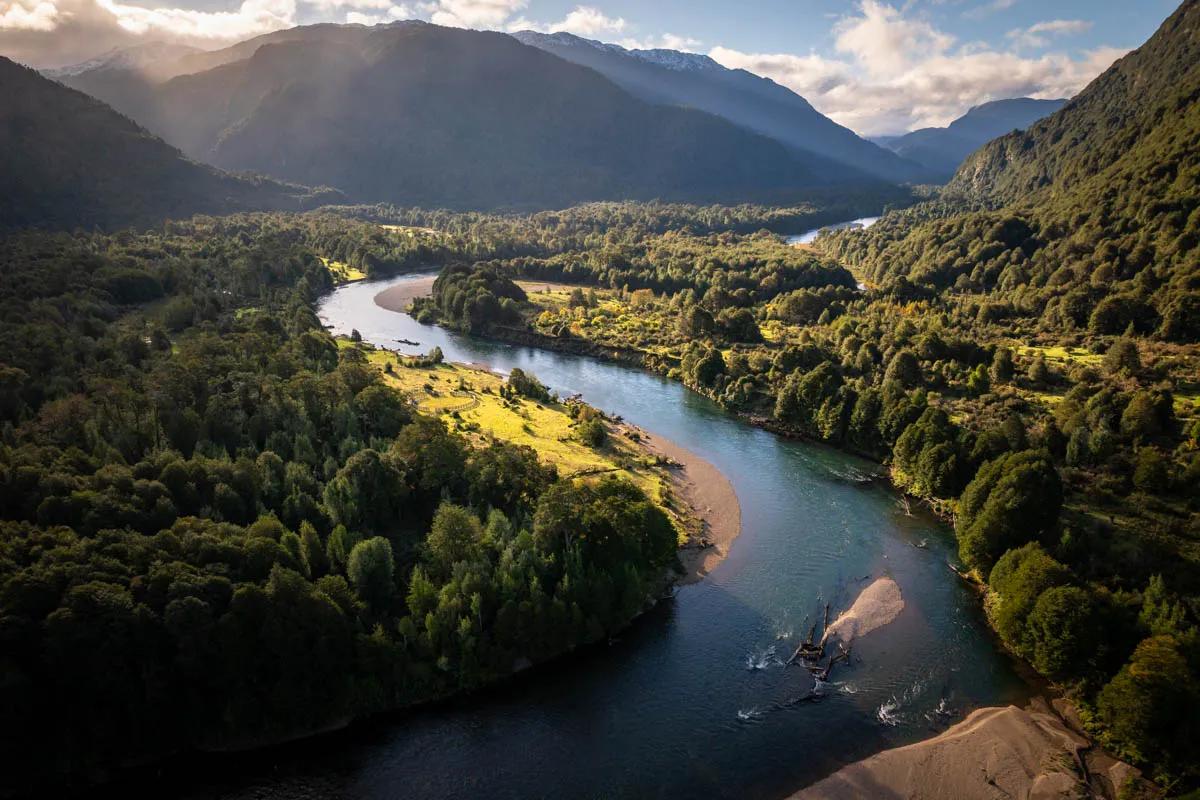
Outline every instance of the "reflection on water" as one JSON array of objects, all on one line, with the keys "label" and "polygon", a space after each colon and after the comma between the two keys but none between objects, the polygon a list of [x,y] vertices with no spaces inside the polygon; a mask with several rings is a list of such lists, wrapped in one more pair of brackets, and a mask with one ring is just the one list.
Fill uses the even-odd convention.
[{"label": "reflection on water", "polygon": [[823,230],[833,230],[849,228],[869,228],[881,218],[877,216],[865,217],[810,230],[798,235],[786,237],[786,243],[790,245],[811,244]]},{"label": "reflection on water", "polygon": [[[609,645],[588,649],[470,698],[376,721],[328,738],[234,758],[194,760],[166,772],[173,793],[194,797],[284,798],[293,796],[371,798],[781,797],[846,762],[927,735],[973,707],[1017,699],[1023,688],[988,640],[975,599],[945,567],[953,548],[952,534],[932,518],[903,515],[886,483],[868,480],[878,466],[820,447],[785,441],[722,413],[714,404],[658,376],[596,360],[469,339],[376,307],[372,297],[393,282],[344,286],[321,303],[320,315],[339,334],[356,328],[368,342],[412,353],[440,346],[448,359],[530,371],[561,394],[580,392],[588,401],[705,456],[729,476],[741,501],[743,532],[726,560],[705,581],[681,589]],[[886,574],[898,581],[907,606],[895,622],[856,643],[852,666],[835,670],[817,702],[794,703],[813,686],[806,669],[784,667],[778,653],[790,654],[826,602],[844,609],[871,578]],[[139,791],[162,790],[150,780]]]}]

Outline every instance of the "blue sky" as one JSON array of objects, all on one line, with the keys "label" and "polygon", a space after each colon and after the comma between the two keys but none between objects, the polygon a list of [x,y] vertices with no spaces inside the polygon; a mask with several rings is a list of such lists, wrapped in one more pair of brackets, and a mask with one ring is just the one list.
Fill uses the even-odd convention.
[{"label": "blue sky", "polygon": [[1141,44],[1176,7],[1176,0],[737,0],[429,0],[0,0],[0,53],[40,67],[74,63],[112,48],[148,41],[169,41],[212,49],[273,30],[319,21],[373,23],[415,18],[456,26],[502,30],[565,31],[630,47],[669,47],[707,54],[726,67],[743,68],[772,79],[803,95],[820,111],[864,135],[895,133],[930,125],[944,125],[979,102],[1016,96],[1059,97],[1073,94],[1125,52]]}]

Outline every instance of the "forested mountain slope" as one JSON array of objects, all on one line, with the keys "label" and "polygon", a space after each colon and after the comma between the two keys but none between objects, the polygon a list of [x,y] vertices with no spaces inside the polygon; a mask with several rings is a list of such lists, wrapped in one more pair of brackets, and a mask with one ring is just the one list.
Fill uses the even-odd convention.
[{"label": "forested mountain slope", "polygon": [[0,175],[0,228],[97,226],[108,227],[200,213],[221,213],[252,208],[301,209],[321,198],[303,187],[283,185],[272,181],[235,177],[193,161],[97,100],[43,78],[34,71],[0,57]]},{"label": "forested mountain slope", "polygon": [[[1010,134],[989,144],[963,164],[949,187],[952,191],[978,196],[997,202],[1013,202],[1047,186],[1057,194],[1111,168],[1119,160],[1129,161],[1130,151],[1139,147],[1143,158],[1152,154],[1143,146],[1147,139],[1169,129],[1186,136],[1186,129],[1195,130],[1193,112],[1200,83],[1200,3],[1186,0],[1146,44],[1117,62],[1069,102],[1065,108],[1021,133]],[[1147,177],[1159,181],[1174,167],[1169,158],[1157,174]],[[1158,143],[1177,150],[1189,142],[1172,140]],[[1155,164],[1143,162],[1143,167],[1152,168]]]},{"label": "forested mountain slope", "polygon": [[[997,314],[1037,319],[1044,330],[1119,334],[1128,329],[1173,341],[1194,342],[1200,335],[1200,81],[1200,2],[1187,0],[1143,47],[1118,62],[1060,111],[1024,132],[997,139],[970,158],[951,182],[942,200],[888,216],[867,232],[837,233],[823,245],[873,282],[886,285],[901,279],[930,288],[990,293]],[[988,210],[961,213],[969,205]]]},{"label": "forested mountain slope", "polygon": [[743,70],[727,69],[706,56],[664,49],[633,50],[564,33],[551,34],[523,31],[513,34],[519,41],[598,71],[634,95],[650,102],[704,110],[801,150],[814,153],[885,180],[912,181],[930,178],[930,172],[864,139],[818,112],[801,96],[775,82]]}]

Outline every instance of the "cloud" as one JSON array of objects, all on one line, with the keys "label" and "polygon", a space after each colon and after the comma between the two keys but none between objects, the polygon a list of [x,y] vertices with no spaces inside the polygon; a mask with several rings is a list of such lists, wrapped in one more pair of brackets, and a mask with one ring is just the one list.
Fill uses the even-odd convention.
[{"label": "cloud", "polygon": [[527,5],[527,0],[438,0],[424,4],[422,10],[429,14],[430,21],[436,24],[454,27],[473,28],[499,28],[516,13]]},{"label": "cloud", "polygon": [[47,0],[12,0],[6,3],[0,0],[0,30],[50,31],[57,27],[60,12],[57,6]]},{"label": "cloud", "polygon": [[1045,47],[1053,37],[1074,35],[1089,30],[1092,26],[1091,21],[1077,20],[1055,19],[1036,23],[1028,28],[1011,30],[1006,34],[1007,38],[1013,41],[1019,46],[1034,48]]},{"label": "cloud", "polygon": [[670,33],[665,33],[657,37],[638,38],[634,37],[625,38],[619,41],[620,45],[628,49],[640,49],[644,50],[663,49],[677,50],[684,52],[695,52],[703,44],[700,40]]},{"label": "cloud", "polygon": [[[1073,58],[1063,53],[1050,53],[1032,58],[974,43],[959,44],[954,37],[877,0],[863,0],[858,12],[834,23],[836,58],[814,54],[749,53],[722,47],[711,48],[709,56],[729,68],[743,68],[772,79],[804,96],[821,112],[864,135],[895,133],[921,127],[946,125],[972,106],[991,100],[1022,96],[1047,98],[1070,97],[1126,51],[1104,47]],[[1074,21],[1053,21],[1033,35],[1059,35],[1070,32]]]},{"label": "cloud", "polygon": [[974,19],[981,19],[997,12],[1009,9],[1015,5],[1018,0],[992,0],[992,1],[964,12],[963,16]]},{"label": "cloud", "polygon": [[576,6],[562,21],[549,25],[548,32],[567,32],[582,36],[593,36],[605,34],[614,34],[623,32],[627,26],[625,19],[620,17],[614,18],[608,17],[596,8],[587,6]]},{"label": "cloud", "polygon": [[871,74],[882,76],[909,68],[915,59],[943,53],[954,44],[953,37],[940,32],[924,21],[906,19],[899,10],[876,0],[863,0],[860,6],[861,16],[843,18],[835,24],[835,46],[838,52],[849,54]]},{"label": "cloud", "polygon": [[246,0],[233,12],[206,12],[189,9],[164,7],[152,8],[122,4],[113,0],[95,0],[98,6],[112,15],[120,27],[133,34],[141,36],[160,33],[191,40],[230,41],[294,26],[296,22],[296,0]]}]

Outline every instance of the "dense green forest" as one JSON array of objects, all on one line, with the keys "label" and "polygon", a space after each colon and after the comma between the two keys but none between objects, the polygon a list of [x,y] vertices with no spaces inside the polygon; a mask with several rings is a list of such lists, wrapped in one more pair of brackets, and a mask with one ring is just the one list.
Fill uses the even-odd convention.
[{"label": "dense green forest", "polygon": [[[566,250],[551,256],[495,259],[445,270],[417,313],[459,329],[589,352],[637,352],[644,365],[675,377],[765,426],[842,446],[887,462],[897,485],[955,521],[962,563],[989,587],[987,610],[1004,643],[1069,692],[1106,743],[1170,781],[1197,779],[1193,727],[1200,712],[1200,637],[1195,626],[1200,613],[1200,369],[1194,332],[1159,323],[1112,328],[1050,315],[1023,321],[1017,297],[991,282],[970,291],[902,276],[860,292],[847,272],[815,250],[788,247],[772,234],[698,234],[636,225],[609,230],[604,247],[574,250],[571,236],[561,237]],[[1171,271],[1192,280],[1195,271],[1160,257],[1157,303],[1173,308],[1182,293]],[[869,244],[888,235],[921,208],[886,219],[879,231],[839,234],[828,248],[843,253],[850,237]],[[548,278],[578,284],[572,292],[526,295],[510,281],[515,277]],[[525,222],[544,233],[546,219]]]},{"label": "dense green forest", "polygon": [[184,749],[246,745],[288,737],[475,686],[576,646],[603,638],[629,621],[661,587],[675,553],[676,532],[663,511],[628,482],[562,480],[529,449],[496,442],[478,446],[415,412],[405,397],[384,385],[361,349],[337,346],[313,315],[312,300],[331,285],[329,273],[308,241],[337,242],[325,220],[260,216],[173,223],[156,234],[15,234],[0,242],[0,499],[0,706],[4,707],[4,788],[11,790],[69,782]]}]

